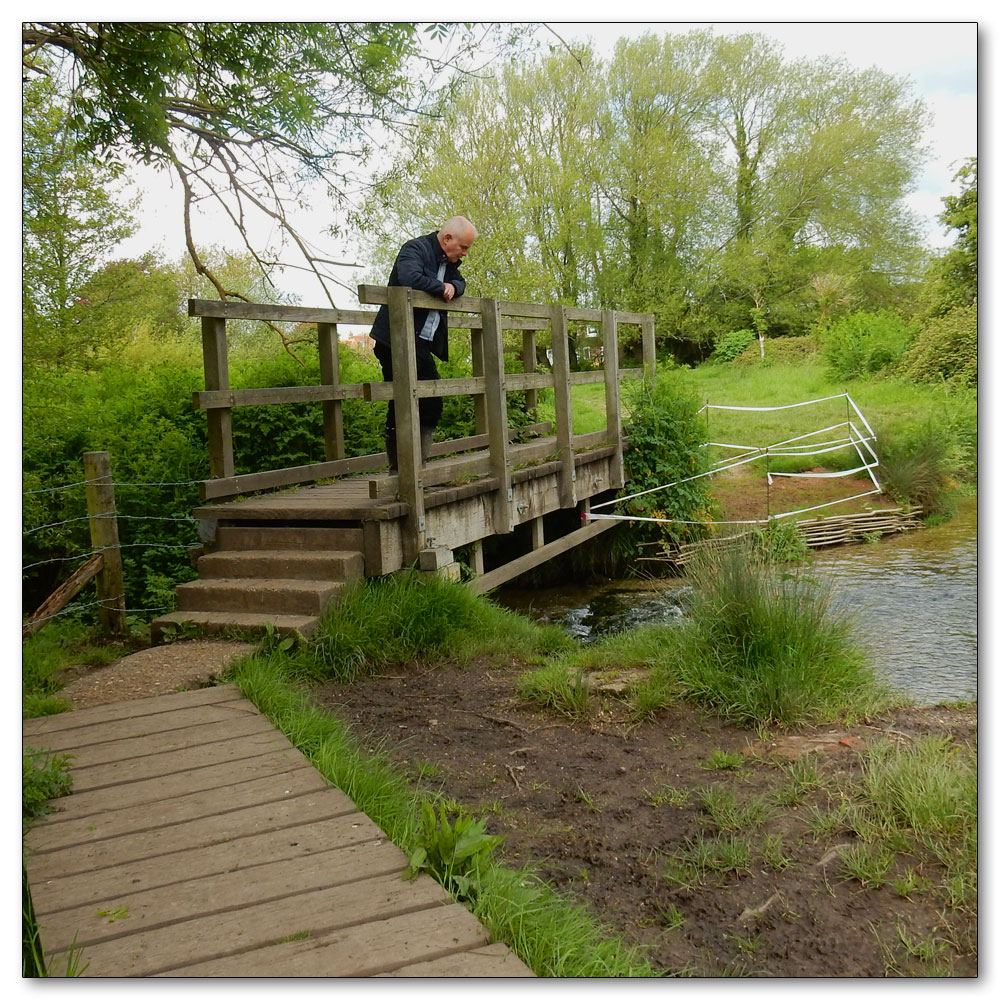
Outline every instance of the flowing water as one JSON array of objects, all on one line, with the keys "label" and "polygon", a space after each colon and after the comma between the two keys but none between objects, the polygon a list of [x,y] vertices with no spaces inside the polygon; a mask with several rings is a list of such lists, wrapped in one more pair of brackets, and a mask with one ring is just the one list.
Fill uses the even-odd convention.
[{"label": "flowing water", "polygon": [[[812,552],[811,574],[832,581],[835,604],[850,610],[865,638],[873,665],[891,685],[922,705],[945,700],[977,700],[977,513],[975,499],[963,501],[955,518],[939,526],[886,537],[874,543],[841,546]],[[530,591],[507,588],[498,596],[502,603],[542,621],[560,624],[584,643],[639,624],[680,620],[687,584],[681,579],[657,581],[615,581],[599,587],[562,588]]]}]

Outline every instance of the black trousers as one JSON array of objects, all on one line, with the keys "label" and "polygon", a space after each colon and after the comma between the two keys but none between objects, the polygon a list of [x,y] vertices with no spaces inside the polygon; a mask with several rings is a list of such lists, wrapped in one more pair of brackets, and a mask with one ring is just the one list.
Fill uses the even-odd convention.
[{"label": "black trousers", "polygon": [[[416,366],[418,380],[435,380],[440,377],[430,347],[430,342],[416,339]],[[422,428],[434,429],[440,420],[443,409],[443,397],[425,397],[418,400],[419,421]],[[391,350],[389,346],[376,341],[374,345],[374,353],[381,365],[384,381],[392,381],[393,375]],[[389,401],[385,428],[387,437],[395,438],[395,416],[394,401]]]}]

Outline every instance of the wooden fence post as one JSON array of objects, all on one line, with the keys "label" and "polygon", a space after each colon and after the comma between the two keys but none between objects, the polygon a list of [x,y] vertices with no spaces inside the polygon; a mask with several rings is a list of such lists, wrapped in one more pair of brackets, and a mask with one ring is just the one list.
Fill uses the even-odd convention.
[{"label": "wooden fence post", "polygon": [[124,635],[126,630],[125,616],[124,581],[109,455],[106,451],[84,452],[83,459],[84,477],[86,481],[86,496],[92,545],[102,554],[102,567],[96,577],[97,593],[100,604],[99,612],[101,624],[105,631],[114,635]]},{"label": "wooden fence post", "polygon": [[482,299],[482,335],[484,370],[486,385],[485,401],[492,474],[498,482],[493,510],[494,531],[499,534],[513,532],[513,499],[509,451],[509,436],[500,307],[496,299]]},{"label": "wooden fence post", "polygon": [[617,321],[613,310],[602,310],[603,362],[605,380],[606,424],[609,439],[616,449],[615,461],[613,465],[610,486],[617,489],[624,486],[623,445],[617,331]]}]

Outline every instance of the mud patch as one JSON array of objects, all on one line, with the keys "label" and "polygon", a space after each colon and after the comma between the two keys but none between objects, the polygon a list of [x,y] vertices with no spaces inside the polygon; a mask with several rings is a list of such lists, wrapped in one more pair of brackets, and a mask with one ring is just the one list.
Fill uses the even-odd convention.
[{"label": "mud patch", "polygon": [[[518,700],[515,684],[524,667],[484,662],[474,667],[410,665],[380,677],[318,689],[317,696],[372,746],[381,746],[420,784],[487,818],[489,832],[507,837],[500,851],[507,864],[533,866],[551,883],[586,905],[605,926],[644,948],[654,965],[664,973],[700,976],[871,977],[932,974],[929,964],[901,948],[899,927],[913,940],[942,941],[934,971],[961,976],[977,974],[975,914],[948,912],[929,891],[903,897],[889,882],[910,868],[932,881],[938,873],[929,859],[897,855],[893,869],[878,888],[865,888],[843,873],[842,853],[858,841],[843,828],[819,836],[813,832],[813,812],[832,809],[834,790],[858,774],[866,745],[877,739],[907,740],[924,733],[952,733],[958,741],[976,741],[976,709],[906,709],[852,728],[806,727],[777,734],[745,731],[684,704],[666,710],[652,722],[630,725],[621,701],[612,695],[596,695],[600,707],[586,723],[547,715]],[[779,798],[789,783],[789,761],[804,757],[815,764],[823,783],[794,803],[776,806],[752,829],[721,829],[706,806],[705,795],[729,796],[740,805]],[[699,868],[685,864],[695,850],[720,845],[747,849],[743,861],[707,858]]]}]

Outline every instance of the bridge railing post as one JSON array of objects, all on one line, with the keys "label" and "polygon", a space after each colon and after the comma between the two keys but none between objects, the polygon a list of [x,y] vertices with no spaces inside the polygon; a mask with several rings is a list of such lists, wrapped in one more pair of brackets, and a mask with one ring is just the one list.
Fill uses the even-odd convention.
[{"label": "bridge railing post", "polygon": [[576,473],[573,444],[572,400],[571,392],[568,328],[566,307],[558,304],[550,307],[551,325],[553,386],[555,403],[556,425],[556,439],[560,462],[559,490],[561,507],[573,507],[576,502]]},{"label": "bridge railing post", "polygon": [[[337,325],[330,323],[317,323],[317,332],[320,366],[320,383],[336,388],[340,385],[339,370],[339,345]],[[339,399],[323,401],[323,421],[325,456],[327,460],[343,459],[345,455],[343,417],[343,402]]]},{"label": "bridge railing post", "polygon": [[398,491],[401,499],[409,509],[403,525],[403,557],[407,564],[416,563],[421,549],[425,548],[425,519],[417,382],[416,358],[414,347],[415,337],[411,288],[395,285],[388,288],[388,307],[391,350],[393,361],[393,392],[395,416],[398,474]]},{"label": "bridge railing post", "polygon": [[512,513],[513,499],[509,451],[509,440],[501,318],[499,303],[494,299],[482,299],[482,340],[485,383],[485,404],[489,442],[491,472],[498,482],[493,507],[494,530],[498,533],[510,533],[515,524]]},{"label": "bridge railing post", "polygon": [[608,437],[616,450],[615,460],[612,467],[610,487],[618,489],[624,486],[623,444],[617,330],[617,320],[613,310],[602,310],[603,364],[605,382],[606,422]]},{"label": "bridge railing post", "polygon": [[[206,390],[229,390],[227,336],[224,318],[207,316],[202,318],[203,363]],[[233,452],[231,408],[221,407],[207,410],[207,438],[211,475],[216,478],[227,478],[233,476],[235,470]]]}]

